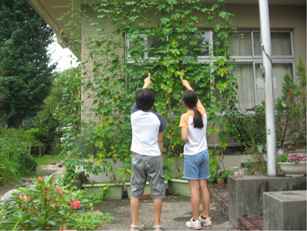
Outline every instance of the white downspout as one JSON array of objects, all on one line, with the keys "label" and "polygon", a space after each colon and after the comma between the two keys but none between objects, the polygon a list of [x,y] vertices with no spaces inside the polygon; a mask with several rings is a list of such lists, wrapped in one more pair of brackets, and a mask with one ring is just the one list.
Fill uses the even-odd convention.
[{"label": "white downspout", "polygon": [[265,74],[265,110],[266,132],[267,154],[267,172],[268,176],[276,176],[276,137],[275,132],[274,109],[274,101],[273,84],[272,71],[271,48],[271,35],[270,26],[269,9],[269,5],[268,0],[259,0],[260,24],[261,30],[262,52],[263,63]]}]

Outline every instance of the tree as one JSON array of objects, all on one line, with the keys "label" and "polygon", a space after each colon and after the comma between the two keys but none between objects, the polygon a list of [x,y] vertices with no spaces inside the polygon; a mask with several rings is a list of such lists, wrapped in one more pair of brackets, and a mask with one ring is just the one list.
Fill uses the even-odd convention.
[{"label": "tree", "polygon": [[51,28],[43,21],[26,0],[1,0],[0,5],[0,98],[0,113],[5,124],[9,127],[20,127],[24,119],[33,117],[40,108],[44,99],[47,95],[52,81],[52,73],[54,66],[49,64],[49,56],[47,50],[48,45],[52,42],[53,33]]}]

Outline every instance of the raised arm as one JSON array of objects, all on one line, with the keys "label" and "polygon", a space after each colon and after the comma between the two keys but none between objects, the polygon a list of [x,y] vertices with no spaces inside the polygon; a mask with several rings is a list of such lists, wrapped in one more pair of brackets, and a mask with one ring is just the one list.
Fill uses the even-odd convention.
[{"label": "raised arm", "polygon": [[[193,89],[188,81],[184,79],[181,79],[182,84],[186,90],[190,91],[194,91],[194,89]],[[202,112],[206,114],[206,112],[205,108],[199,99],[198,100],[197,105],[197,109]]]},{"label": "raised arm", "polygon": [[149,72],[147,76],[144,80],[144,82],[143,89],[148,88],[150,87],[148,86],[150,86],[152,82],[151,81],[151,75]]}]

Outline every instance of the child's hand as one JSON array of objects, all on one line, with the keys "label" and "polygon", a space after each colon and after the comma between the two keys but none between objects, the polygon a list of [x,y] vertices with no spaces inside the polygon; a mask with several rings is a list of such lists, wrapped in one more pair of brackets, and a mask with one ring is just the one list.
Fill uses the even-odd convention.
[{"label": "child's hand", "polygon": [[193,90],[193,89],[188,81],[184,79],[181,79],[182,85],[188,90]]},{"label": "child's hand", "polygon": [[151,75],[149,72],[147,76],[144,80],[144,84],[143,88],[148,88],[151,84],[152,83],[151,80]]}]

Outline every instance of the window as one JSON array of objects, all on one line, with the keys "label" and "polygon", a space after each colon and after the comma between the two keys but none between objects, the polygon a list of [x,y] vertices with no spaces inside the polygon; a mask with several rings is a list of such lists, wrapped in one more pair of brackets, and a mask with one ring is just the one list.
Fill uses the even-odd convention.
[{"label": "window", "polygon": [[[236,65],[234,73],[238,78],[238,93],[239,109],[243,112],[253,110],[256,105],[261,104],[264,100],[264,80],[262,64],[261,43],[260,33],[259,30],[242,30],[233,33],[230,49],[230,54],[233,61]],[[293,36],[291,31],[272,31],[271,35],[272,41],[273,82],[275,99],[282,95],[282,89],[283,79],[286,74],[293,76],[294,55],[293,48]],[[213,43],[214,37],[213,32],[209,30],[205,30],[200,37],[198,54],[198,60],[200,63],[209,64],[214,60],[214,41]],[[159,38],[149,37],[142,35],[139,40],[134,39],[133,41],[136,42],[140,41],[144,46],[143,54],[136,54],[143,59],[151,59],[158,56],[157,52],[156,52],[160,42]],[[128,35],[126,43],[128,61],[131,61],[130,49],[133,54],[133,42],[131,42]]]},{"label": "window", "polygon": [[[144,34],[138,35],[126,35],[125,41],[126,59],[128,63],[133,63],[144,60],[149,59],[155,59],[158,55],[158,49],[161,41],[158,37],[148,36]],[[212,38],[213,34],[212,31],[203,31],[200,37],[199,44],[199,49],[197,49],[198,57],[199,61],[206,60],[213,54],[212,50],[213,45]],[[138,48],[142,47],[143,45],[143,49],[138,49]],[[135,58],[141,59],[136,61]],[[141,50],[141,54],[140,51]]]},{"label": "window", "polygon": [[[262,65],[261,42],[259,31],[251,31],[239,31],[233,34],[230,50],[230,53],[236,65],[234,74],[238,77],[238,88],[239,107],[242,112],[252,110],[256,105],[261,104],[264,100],[265,86],[264,73]],[[275,99],[282,96],[282,88],[284,76],[287,75],[293,76],[294,55],[292,45],[292,31],[273,31],[271,35],[272,39],[273,85]]]},{"label": "window", "polygon": [[[281,56],[287,56],[291,57],[292,56],[291,33],[289,32],[272,32],[271,36],[272,44],[272,56],[276,57]],[[255,55],[257,56],[261,56],[261,44],[260,33],[258,32],[254,32],[254,43]]]},{"label": "window", "polygon": [[232,54],[234,56],[252,56],[252,46],[251,33],[247,32],[237,32],[239,33],[235,33],[232,37],[230,49],[230,54]]},{"label": "window", "polygon": [[145,40],[145,45],[147,49],[147,54],[145,54],[146,56],[146,58],[152,58],[158,55],[158,51],[157,51],[160,45],[160,41],[161,41],[158,37],[154,37],[153,36],[149,37],[146,37]]}]

